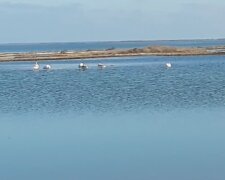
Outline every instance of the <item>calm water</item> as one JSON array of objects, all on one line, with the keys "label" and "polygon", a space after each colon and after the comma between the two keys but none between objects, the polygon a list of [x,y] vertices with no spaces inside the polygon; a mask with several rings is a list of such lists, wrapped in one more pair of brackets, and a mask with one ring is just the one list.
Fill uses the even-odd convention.
[{"label": "calm water", "polygon": [[101,50],[111,48],[118,48],[122,49],[135,48],[142,48],[148,46],[165,46],[186,47],[199,47],[220,46],[224,46],[225,44],[225,39],[221,39],[219,40],[191,40],[161,41],[140,41],[108,42],[82,42],[60,43],[45,43],[23,44],[0,44],[0,53],[5,52],[27,52],[48,51],[53,51],[70,50],[74,50],[78,51],[83,50]]},{"label": "calm water", "polygon": [[[214,56],[200,57],[145,57],[109,59],[105,62],[101,59],[85,61],[89,66],[88,70],[82,72],[77,69],[79,61],[42,62],[41,66],[48,63],[52,64],[53,70],[35,72],[31,71],[34,62],[6,63],[0,63],[0,140],[1,144],[0,151],[0,179],[7,180],[26,180],[30,179],[57,180],[65,179],[72,180],[122,180],[126,179],[133,180],[163,180],[167,179],[180,180],[225,180],[225,110],[225,56]],[[102,70],[97,69],[96,64],[103,62],[109,66]],[[170,70],[164,67],[165,62],[171,62],[173,66]]]}]

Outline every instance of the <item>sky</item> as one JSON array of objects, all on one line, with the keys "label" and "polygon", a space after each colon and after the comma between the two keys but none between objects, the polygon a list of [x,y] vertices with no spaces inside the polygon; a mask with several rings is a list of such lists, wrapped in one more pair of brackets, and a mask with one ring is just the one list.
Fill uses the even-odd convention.
[{"label": "sky", "polygon": [[115,41],[138,40],[157,40],[180,39],[200,39],[225,38],[225,0],[114,0],[110,1],[104,0],[0,0],[0,43],[22,43],[45,42],[72,42],[95,41]]}]

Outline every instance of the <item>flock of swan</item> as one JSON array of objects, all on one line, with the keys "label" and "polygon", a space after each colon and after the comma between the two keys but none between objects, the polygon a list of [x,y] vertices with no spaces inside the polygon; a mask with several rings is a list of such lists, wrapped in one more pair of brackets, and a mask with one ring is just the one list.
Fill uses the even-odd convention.
[{"label": "flock of swan", "polygon": [[[40,70],[40,65],[36,62],[34,66],[33,65],[33,70]],[[43,69],[46,70],[50,70],[51,68],[52,67],[48,64],[44,66]]]},{"label": "flock of swan", "polygon": [[[84,70],[88,69],[88,66],[86,64],[82,63],[81,62],[78,66],[79,69]],[[36,70],[40,70],[40,65],[36,62],[33,67],[33,70],[38,71]],[[51,65],[48,64],[44,66],[43,69],[44,70],[50,70],[52,68]],[[106,67],[106,65],[99,63],[98,66],[98,68],[102,69]],[[172,66],[172,64],[170,63],[166,63],[165,66],[167,68],[171,68]]]}]

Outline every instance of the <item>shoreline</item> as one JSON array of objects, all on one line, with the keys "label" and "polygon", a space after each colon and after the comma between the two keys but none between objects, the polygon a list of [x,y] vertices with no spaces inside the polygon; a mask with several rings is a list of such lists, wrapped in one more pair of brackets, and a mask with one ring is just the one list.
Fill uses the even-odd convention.
[{"label": "shoreline", "polygon": [[80,60],[99,58],[105,58],[124,57],[147,56],[196,56],[219,55],[225,55],[225,46],[202,47],[192,48],[186,48],[166,46],[148,46],[150,47],[140,48],[135,48],[122,50],[120,49],[111,49],[92,51],[93,50],[79,51],[71,51],[49,52],[39,52],[17,53],[0,53],[0,62],[4,62],[25,61],[35,61],[56,60],[71,60],[69,59],[77,60],[75,59]]}]

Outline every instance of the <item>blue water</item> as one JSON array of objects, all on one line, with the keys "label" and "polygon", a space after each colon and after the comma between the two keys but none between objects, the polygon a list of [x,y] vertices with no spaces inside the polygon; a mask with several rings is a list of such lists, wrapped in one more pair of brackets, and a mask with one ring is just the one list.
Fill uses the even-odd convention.
[{"label": "blue water", "polygon": [[[160,180],[170,179],[177,180],[225,180],[225,130],[225,56],[200,56],[198,57],[146,57],[103,59],[88,60],[84,61],[89,65],[89,69],[85,71],[78,70],[79,61],[61,61],[41,62],[41,66],[48,63],[52,65],[53,69],[49,71],[42,70],[38,72],[32,71],[33,62],[4,63],[0,64],[0,162],[0,179],[7,180],[26,180],[30,179],[57,180],[65,179],[90,180],[122,180],[126,179],[133,180],[147,180],[151,179]],[[109,65],[104,69],[100,70],[95,66],[100,62]],[[167,62],[172,62],[172,68],[167,69],[163,66]]]},{"label": "blue water", "polygon": [[201,47],[220,46],[224,46],[225,44],[225,39],[221,39],[219,40],[178,40],[174,41],[170,40],[164,41],[138,41],[108,42],[81,42],[59,43],[44,43],[16,44],[0,44],[0,53],[7,52],[30,52],[49,51],[53,51],[72,50],[78,51],[83,50],[102,50],[112,48],[126,49],[133,48],[141,48],[149,46],[165,46],[186,47]]}]

